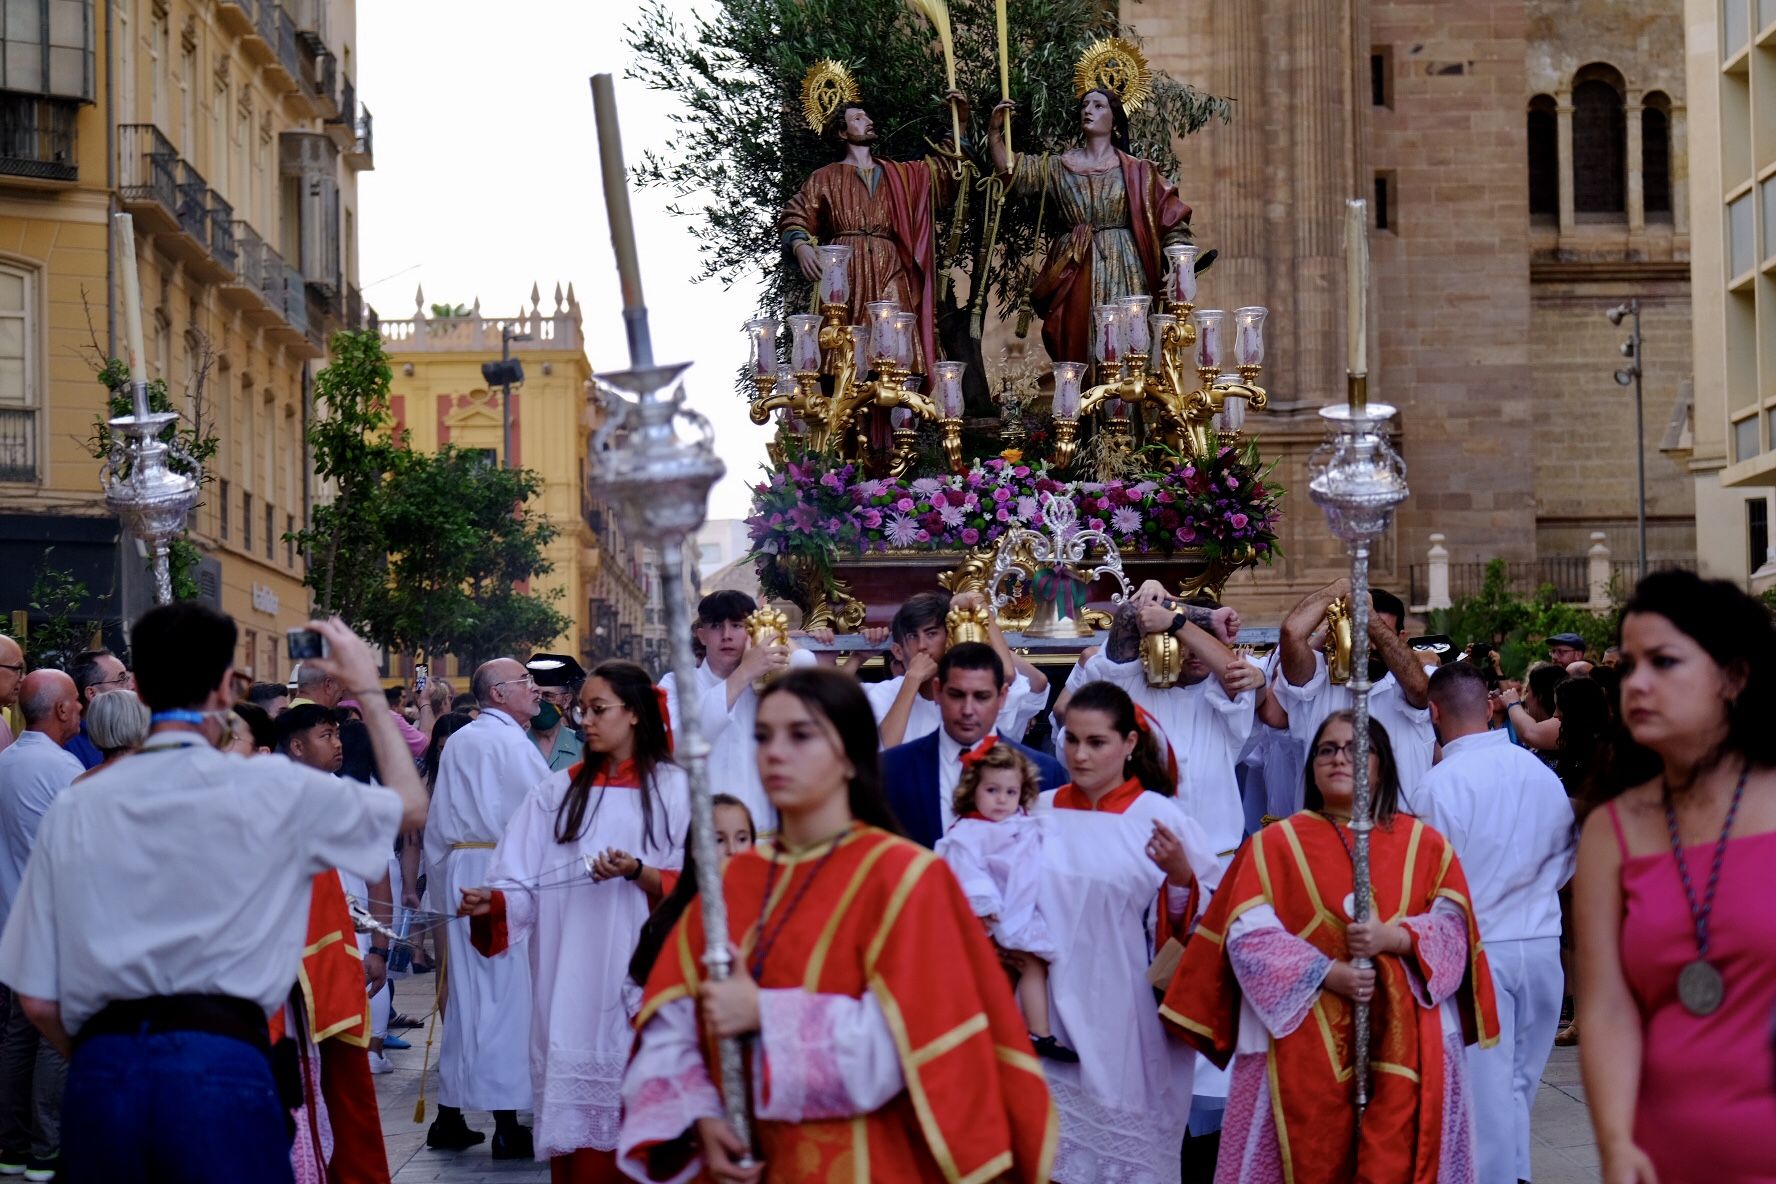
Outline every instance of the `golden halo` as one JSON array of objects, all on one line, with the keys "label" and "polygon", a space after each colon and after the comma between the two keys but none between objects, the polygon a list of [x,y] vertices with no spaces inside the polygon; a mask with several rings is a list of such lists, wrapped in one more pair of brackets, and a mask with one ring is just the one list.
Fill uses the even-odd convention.
[{"label": "golden halo", "polygon": [[817,133],[821,132],[832,115],[846,104],[858,102],[862,94],[846,65],[830,58],[814,63],[805,76],[801,93],[804,116],[809,128]]},{"label": "golden halo", "polygon": [[1074,77],[1076,98],[1081,98],[1092,89],[1102,89],[1116,95],[1128,113],[1139,109],[1152,95],[1151,72],[1144,54],[1135,44],[1122,38],[1100,38],[1085,49],[1078,61]]}]

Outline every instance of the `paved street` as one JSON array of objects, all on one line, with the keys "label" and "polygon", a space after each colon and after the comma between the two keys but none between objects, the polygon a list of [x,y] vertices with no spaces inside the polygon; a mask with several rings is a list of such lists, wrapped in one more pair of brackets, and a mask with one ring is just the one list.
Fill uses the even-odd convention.
[{"label": "paved street", "polygon": [[[492,1162],[487,1144],[461,1153],[436,1152],[423,1147],[424,1127],[412,1123],[424,1047],[424,1029],[409,1033],[414,1049],[390,1054],[396,1071],[376,1079],[393,1184],[444,1182],[455,1184],[542,1182],[549,1178],[546,1164]],[[1577,1049],[1556,1049],[1545,1073],[1534,1113],[1534,1178],[1537,1184],[1590,1184],[1597,1179],[1597,1159],[1578,1069]],[[491,1133],[491,1116],[470,1114],[471,1125]],[[428,1121],[435,1113],[435,1102],[428,1101]],[[436,1066],[431,1070],[431,1089],[436,1090]]]}]

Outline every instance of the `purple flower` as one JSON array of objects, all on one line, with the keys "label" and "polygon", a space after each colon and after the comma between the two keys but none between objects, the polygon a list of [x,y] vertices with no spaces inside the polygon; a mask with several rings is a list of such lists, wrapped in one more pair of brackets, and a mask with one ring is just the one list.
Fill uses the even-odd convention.
[{"label": "purple flower", "polygon": [[993,500],[998,503],[1004,503],[1010,500],[1012,495],[1009,490],[1003,487],[994,488],[993,495]]},{"label": "purple flower", "polygon": [[1027,478],[1030,474],[1030,470],[1027,466],[1019,465],[1012,469],[1013,476],[1017,478]]},{"label": "purple flower", "polygon": [[1142,517],[1137,510],[1127,507],[1121,507],[1113,512],[1111,520],[1113,528],[1119,533],[1129,534],[1139,530],[1142,523]]},{"label": "purple flower", "polygon": [[913,480],[910,487],[913,492],[923,495],[929,495],[936,492],[942,488],[942,483],[939,479],[928,477]]},{"label": "purple flower", "polygon": [[1180,526],[1174,533],[1176,540],[1181,544],[1188,545],[1196,540],[1197,534],[1194,528],[1190,526]]},{"label": "purple flower", "polygon": [[773,513],[769,520],[769,525],[772,527],[780,526],[784,520],[784,516],[780,513]]},{"label": "purple flower", "polygon": [[835,473],[829,472],[820,477],[820,485],[833,489],[838,489],[841,485],[838,477]]},{"label": "purple flower", "polygon": [[916,522],[904,513],[896,513],[888,522],[886,532],[886,540],[891,546],[902,547],[910,546],[918,540],[919,531]]},{"label": "purple flower", "polygon": [[923,542],[929,542],[932,536],[930,532],[922,529],[917,532],[918,541]]},{"label": "purple flower", "polygon": [[977,545],[980,540],[980,532],[972,527],[965,527],[960,533],[961,541],[966,545],[971,547]]},{"label": "purple flower", "polygon": [[1037,500],[1033,497],[1025,496],[1018,498],[1016,505],[1016,514],[1019,519],[1026,522],[1030,521],[1037,513]]},{"label": "purple flower", "polygon": [[903,513],[911,513],[915,508],[915,503],[912,498],[902,496],[895,504],[895,508]]},{"label": "purple flower", "polygon": [[1094,517],[1088,520],[1088,525],[1089,529],[1102,532],[1105,528],[1105,523],[1102,518]]},{"label": "purple flower", "polygon": [[939,512],[942,521],[945,526],[952,529],[961,525],[965,520],[964,512],[960,507],[952,505],[945,505]]},{"label": "purple flower", "polygon": [[996,511],[995,517],[998,522],[1005,523],[1009,522],[1011,517],[1010,513],[1006,507],[1002,506]]},{"label": "purple flower", "polygon": [[961,506],[966,510],[973,510],[978,508],[979,504],[979,498],[975,493],[969,492],[965,496]]},{"label": "purple flower", "polygon": [[883,517],[879,510],[871,508],[863,510],[860,517],[861,524],[867,529],[877,529],[882,525]]},{"label": "purple flower", "polygon": [[1248,525],[1249,520],[1248,516],[1242,513],[1236,513],[1231,516],[1230,520],[1233,526],[1236,530],[1243,529]]}]

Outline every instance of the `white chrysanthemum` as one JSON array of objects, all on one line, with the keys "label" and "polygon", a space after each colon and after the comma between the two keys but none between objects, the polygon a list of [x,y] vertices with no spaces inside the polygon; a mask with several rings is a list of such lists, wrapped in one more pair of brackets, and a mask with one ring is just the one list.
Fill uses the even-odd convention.
[{"label": "white chrysanthemum", "polygon": [[1029,522],[1038,513],[1038,504],[1036,498],[1028,495],[1017,499],[1015,514],[1022,522]]},{"label": "white chrysanthemum", "polygon": [[927,497],[943,488],[943,482],[937,478],[925,477],[913,481],[910,487],[913,492]]},{"label": "white chrysanthemum", "polygon": [[945,525],[950,528],[960,527],[966,519],[965,511],[961,507],[947,503],[939,512]]},{"label": "white chrysanthemum", "polygon": [[901,511],[894,511],[886,524],[885,535],[888,544],[896,547],[908,547],[918,542],[919,527],[915,519]]},{"label": "white chrysanthemum", "polygon": [[1111,523],[1114,531],[1120,534],[1132,534],[1138,532],[1142,525],[1142,518],[1140,512],[1131,507],[1125,506],[1112,511]]}]

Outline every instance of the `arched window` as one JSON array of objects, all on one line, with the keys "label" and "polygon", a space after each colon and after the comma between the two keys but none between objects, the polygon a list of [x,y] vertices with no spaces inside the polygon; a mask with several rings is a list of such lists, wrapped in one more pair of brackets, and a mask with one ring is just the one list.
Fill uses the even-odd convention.
[{"label": "arched window", "polygon": [[1622,77],[1616,69],[1602,63],[1583,67],[1575,77],[1573,92],[1573,181],[1574,209],[1577,214],[1620,215],[1625,214],[1626,168],[1626,126]]},{"label": "arched window", "polygon": [[1530,100],[1527,116],[1527,136],[1529,207],[1532,218],[1541,217],[1557,218],[1559,210],[1559,171],[1557,122],[1555,101],[1547,95],[1538,95]]},{"label": "arched window", "polygon": [[1640,121],[1640,132],[1642,141],[1643,208],[1647,215],[1656,219],[1669,217],[1672,211],[1670,99],[1662,92],[1651,92],[1644,100]]}]

